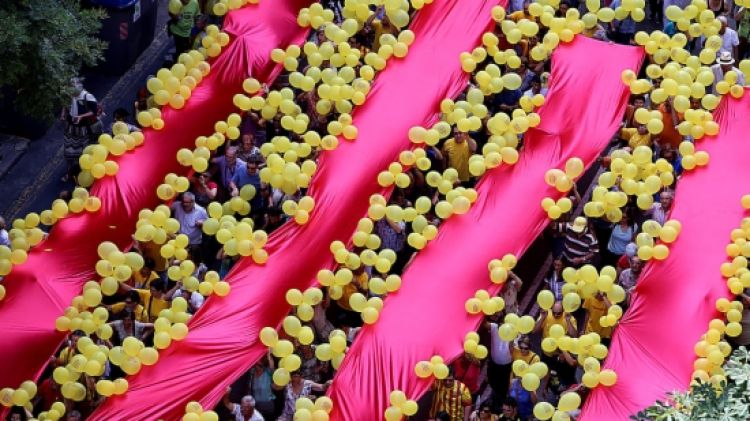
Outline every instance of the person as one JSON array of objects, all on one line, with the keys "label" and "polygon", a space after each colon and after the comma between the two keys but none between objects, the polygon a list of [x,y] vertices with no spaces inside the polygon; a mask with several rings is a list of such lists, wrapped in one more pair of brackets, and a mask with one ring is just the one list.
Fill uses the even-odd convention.
[{"label": "person", "polygon": [[724,51],[719,54],[715,64],[711,66],[714,77],[712,92],[717,95],[716,85],[723,80],[726,73],[733,70],[737,75],[737,79],[736,83],[741,86],[744,86],[745,82],[745,78],[743,73],[741,70],[734,66],[735,60],[730,52]]},{"label": "person", "polygon": [[518,294],[524,282],[512,271],[508,271],[509,280],[503,286],[502,293],[502,297],[505,303],[505,313],[519,313]]},{"label": "person", "polygon": [[432,388],[434,392],[430,413],[433,418],[440,411],[445,411],[449,416],[451,421],[463,421],[470,414],[471,406],[471,395],[468,387],[461,382],[455,379],[453,370],[451,368],[448,375],[445,379],[434,381]]},{"label": "person", "polygon": [[[510,419],[529,420],[533,412],[533,408],[537,401],[536,391],[528,391],[522,387],[521,377],[516,377],[511,382],[508,399],[513,399],[514,407],[510,404],[506,405],[507,401],[503,403],[503,416],[507,414],[514,418],[507,418]],[[513,410],[507,411],[505,410],[506,406]]]},{"label": "person", "polygon": [[717,19],[721,25],[719,32],[722,42],[722,44],[719,50],[719,54],[728,52],[735,61],[739,58],[738,46],[739,46],[739,37],[736,31],[728,26],[727,17],[722,15],[717,17]]},{"label": "person", "polygon": [[175,50],[175,58],[191,49],[191,33],[197,16],[199,12],[199,5],[197,0],[180,0],[182,4],[180,11],[176,14],[170,14],[169,34],[174,38]]},{"label": "person", "polygon": [[119,122],[125,124],[127,127],[129,132],[142,131],[138,127],[126,121],[126,118],[131,115],[128,111],[123,108],[117,108],[113,113],[113,122],[110,128],[109,132],[113,134],[113,128],[115,123]]},{"label": "person", "polygon": [[[620,20],[616,19],[610,22],[609,24],[612,35],[612,40],[619,44],[627,45],[632,44],[636,30],[636,23],[629,14],[626,17]],[[621,0],[613,0],[609,7],[614,10],[621,6]]]},{"label": "person", "polygon": [[51,357],[51,362],[56,366],[64,366],[69,363],[72,358],[77,354],[77,341],[86,334],[80,330],[74,330],[69,336],[65,346],[61,350],[56,357]]},{"label": "person", "polygon": [[545,278],[545,282],[550,291],[552,292],[556,301],[561,301],[563,296],[562,292],[562,288],[565,282],[562,276],[562,271],[564,267],[562,260],[558,258],[554,260],[551,269],[548,274]]},{"label": "person", "polygon": [[478,409],[472,412],[469,418],[469,421],[499,421],[499,416],[493,413],[491,406],[487,404],[481,404]]},{"label": "person", "polygon": [[530,88],[524,92],[524,96],[529,97],[533,97],[538,94],[546,96],[548,91],[548,88],[542,86],[541,79],[539,76],[533,73],[529,72],[533,75],[530,81]]},{"label": "person", "polygon": [[669,146],[673,148],[678,148],[683,139],[676,128],[682,118],[681,114],[676,111],[673,106],[673,99],[671,96],[668,100],[659,105],[658,110],[662,116],[663,129],[659,136],[659,145],[663,150],[665,146]]},{"label": "person", "polygon": [[662,225],[668,220],[668,217],[673,200],[673,191],[662,191],[659,196],[659,202],[653,204],[651,208],[644,214],[650,215],[652,219]]},{"label": "person", "polygon": [[598,334],[602,340],[603,344],[607,345],[612,333],[613,329],[612,327],[603,327],[600,323],[600,317],[604,316],[608,314],[608,310],[611,304],[606,295],[598,291],[595,296],[584,299],[582,306],[586,312],[584,322],[585,328],[584,335],[593,332]]},{"label": "person", "polygon": [[242,135],[240,144],[237,150],[237,156],[241,161],[249,162],[252,158],[257,157],[261,157],[261,153],[259,148],[254,144],[254,136],[252,132],[249,132]]},{"label": "person", "polygon": [[209,203],[216,198],[218,191],[218,186],[215,182],[211,181],[211,174],[207,172],[195,174],[192,179],[192,185],[191,192],[194,194],[196,203],[203,207],[207,207]]},{"label": "person", "polygon": [[520,360],[524,361],[529,365],[540,362],[540,357],[536,353],[531,350],[531,341],[529,335],[523,334],[517,338],[516,343],[510,343],[511,356],[513,361]]},{"label": "person", "polygon": [[522,421],[518,414],[518,402],[514,398],[509,396],[503,401],[502,406],[502,412],[498,420],[499,421]]},{"label": "person", "polygon": [[121,284],[121,288],[127,291],[134,291],[139,295],[140,300],[143,304],[142,309],[142,314],[139,319],[136,314],[136,318],[145,322],[152,323],[158,318],[161,311],[169,308],[170,304],[167,298],[171,296],[178,287],[177,285],[171,290],[167,292],[167,283],[161,280],[150,283],[149,289],[135,289],[125,284]]},{"label": "person", "polygon": [[476,396],[480,389],[480,376],[482,367],[480,361],[474,356],[468,353],[463,353],[459,358],[455,360],[453,364],[454,370],[454,378],[467,386],[471,395]]},{"label": "person", "polygon": [[2,217],[0,217],[0,246],[5,246],[10,248],[11,247],[11,243],[9,237],[9,233],[8,233],[5,219]]},{"label": "person", "polygon": [[244,161],[237,158],[237,148],[232,146],[225,148],[224,155],[212,159],[210,163],[214,164],[215,171],[218,171],[219,175],[218,176],[220,184],[225,190],[230,191],[230,185],[235,173],[242,168]]},{"label": "person", "polygon": [[188,305],[187,312],[191,314],[195,314],[202,306],[205,300],[204,296],[197,291],[190,291],[186,289],[182,286],[181,282],[178,282],[177,288],[172,295],[170,299],[173,300],[178,297],[185,299]]},{"label": "person", "polygon": [[[321,384],[308,380],[304,379],[299,371],[291,372],[291,381],[285,386],[281,387],[284,391],[284,404],[282,414],[279,418],[279,421],[292,421],[296,410],[295,405],[297,400],[302,397],[310,398],[314,392],[322,393],[326,391],[330,385],[331,381]],[[274,383],[274,389],[280,389]]]},{"label": "person", "polygon": [[241,400],[241,404],[233,404],[233,409],[231,414],[236,421],[263,421],[265,420],[262,414],[255,409],[256,402],[254,397],[251,395],[246,395]]},{"label": "person", "polygon": [[458,173],[458,180],[463,183],[468,182],[471,177],[469,170],[469,158],[476,150],[477,146],[476,142],[470,138],[468,134],[455,130],[453,138],[447,140],[444,144],[442,149],[442,153],[446,160],[449,166],[454,168]]},{"label": "person", "polygon": [[648,131],[646,125],[642,124],[638,124],[636,128],[631,128],[627,127],[620,129],[620,137],[624,140],[628,142],[628,146],[633,149],[639,146],[651,146],[652,142],[652,135]]},{"label": "person", "polygon": [[750,49],[750,13],[747,12],[747,7],[740,7],[734,15],[734,19],[737,23],[737,30],[739,42],[737,59],[741,60],[747,57],[748,52]]},{"label": "person", "polygon": [[128,291],[123,302],[110,305],[107,308],[113,318],[122,318],[128,312],[135,314],[135,320],[142,322],[149,322],[148,317],[143,307],[140,303],[140,296],[138,293],[137,289],[142,289],[134,286],[133,289]]},{"label": "person", "polygon": [[578,268],[583,265],[592,263],[594,258],[598,255],[599,249],[597,240],[588,227],[588,220],[584,217],[576,217],[573,223],[566,224],[565,229],[565,235],[563,243],[563,250],[562,257],[567,266]]},{"label": "person", "polygon": [[67,123],[64,133],[64,156],[67,162],[67,171],[62,181],[66,182],[71,178],[76,177],[80,169],[78,161],[87,145],[94,142],[96,138],[101,132],[101,124],[97,118],[98,104],[95,96],[84,89],[81,79],[74,77],[71,81],[71,89],[70,93],[71,99],[70,106],[62,110],[61,119]]},{"label": "person", "polygon": [[274,361],[269,350],[265,357],[250,369],[250,376],[248,384],[249,388],[249,393],[255,397],[256,402],[255,406],[257,410],[265,418],[272,419],[274,414],[275,402],[275,396],[273,392],[273,386],[272,376],[274,369]]},{"label": "person", "polygon": [[148,336],[153,330],[153,323],[145,323],[135,320],[135,314],[131,311],[126,310],[123,318],[122,319],[109,322],[109,324],[118,335],[120,345],[124,339],[129,336],[132,336],[140,340],[142,340]]},{"label": "person", "polygon": [[496,399],[501,399],[506,395],[512,370],[512,363],[513,359],[510,349],[510,344],[499,337],[498,328],[498,324],[493,321],[491,322],[485,322],[489,325],[490,337],[490,356],[487,367],[487,375],[490,386]]},{"label": "person", "polygon": [[209,218],[205,208],[196,204],[194,194],[190,192],[184,192],[180,200],[173,203],[172,208],[173,216],[180,224],[179,233],[184,234],[189,238],[189,251],[192,256],[200,256],[200,245],[202,242],[202,226],[204,221]]},{"label": "person", "polygon": [[635,287],[643,267],[643,263],[641,259],[637,256],[633,256],[630,260],[630,267],[626,269],[621,272],[618,278],[618,282],[626,292],[630,293]]},{"label": "person", "polygon": [[605,264],[614,265],[620,257],[624,254],[627,244],[634,240],[638,230],[638,226],[631,219],[628,211],[622,213],[621,220],[613,227],[607,247],[607,253],[605,257]]},{"label": "person", "polygon": [[542,332],[542,338],[550,337],[549,332],[553,325],[559,325],[563,327],[565,331],[565,334],[571,337],[576,337],[578,332],[576,320],[570,314],[563,311],[563,307],[561,301],[556,301],[549,311],[541,309],[534,328],[532,332],[537,333]]},{"label": "person", "polygon": [[139,271],[134,271],[128,283],[130,285],[137,289],[142,289],[147,288],[154,280],[160,279],[158,274],[153,269],[155,264],[154,261],[148,258],[144,258],[144,265]]},{"label": "person", "polygon": [[[241,189],[246,185],[251,185],[255,188],[255,192],[259,192],[261,187],[260,175],[258,170],[260,162],[257,156],[253,156],[251,160],[241,164],[239,170],[235,172],[230,183],[230,193],[232,197],[238,196]],[[261,205],[261,199],[260,195],[256,194],[251,201],[252,212],[256,212]]]}]

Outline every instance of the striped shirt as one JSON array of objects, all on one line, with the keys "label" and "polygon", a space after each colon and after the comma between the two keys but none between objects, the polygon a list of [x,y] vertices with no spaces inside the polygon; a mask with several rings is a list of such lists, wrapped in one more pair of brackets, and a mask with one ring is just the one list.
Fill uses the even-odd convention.
[{"label": "striped shirt", "polygon": [[566,228],[566,233],[564,239],[564,245],[563,258],[569,262],[576,258],[581,258],[591,253],[598,254],[598,244],[597,240],[592,233],[588,230],[581,236],[571,230],[570,226]]},{"label": "striped shirt", "polygon": [[453,380],[451,387],[447,387],[447,382],[438,380],[433,384],[434,393],[430,415],[433,419],[439,411],[444,411],[449,414],[451,421],[463,421],[464,417],[464,408],[471,405],[471,395],[468,387],[459,381]]}]

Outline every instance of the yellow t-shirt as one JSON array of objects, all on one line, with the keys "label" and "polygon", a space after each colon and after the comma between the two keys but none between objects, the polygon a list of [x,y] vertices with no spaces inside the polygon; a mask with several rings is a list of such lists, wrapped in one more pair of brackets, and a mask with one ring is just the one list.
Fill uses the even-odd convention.
[{"label": "yellow t-shirt", "polygon": [[76,351],[75,348],[72,348],[68,346],[65,346],[60,352],[58,356],[58,358],[61,364],[64,365],[68,364],[72,358],[72,357],[76,355]]},{"label": "yellow t-shirt", "polygon": [[149,288],[150,285],[154,280],[159,279],[158,275],[153,270],[150,274],[147,279],[142,275],[140,271],[135,271],[133,274],[133,279],[135,282],[133,287],[140,289],[144,289]]},{"label": "yellow t-shirt", "polygon": [[[148,318],[145,312],[144,307],[140,304],[136,305],[134,312],[135,319],[140,322],[147,323],[149,322]],[[122,303],[117,303],[110,306],[111,311],[113,314],[117,314],[121,312],[125,309],[125,302],[120,302]]]},{"label": "yellow t-shirt", "polygon": [[165,309],[170,308],[170,303],[163,299],[152,298],[150,290],[140,289],[136,289],[141,299],[143,307],[142,313],[144,316],[144,320],[148,315],[148,322],[153,322],[157,319],[160,312]]},{"label": "yellow t-shirt", "polygon": [[469,180],[471,176],[469,169],[469,159],[471,154],[468,141],[465,141],[460,143],[456,142],[453,137],[445,142],[443,149],[446,155],[446,158],[449,165],[457,170],[459,179],[460,181],[464,182]]},{"label": "yellow t-shirt", "polygon": [[[545,338],[549,336],[549,331],[552,326],[556,324],[562,326],[566,334],[568,333],[567,324],[565,318],[565,314],[563,314],[558,318],[554,317],[553,313],[550,310],[542,323],[543,333],[543,337]],[[571,317],[571,323],[575,330],[577,328],[577,323],[575,318]]]},{"label": "yellow t-shirt", "polygon": [[535,353],[533,351],[529,351],[527,355],[523,355],[520,349],[513,347],[511,352],[512,360],[514,361],[518,360],[522,360],[526,362],[526,363],[530,365],[540,361],[540,357]]},{"label": "yellow t-shirt", "polygon": [[342,288],[342,296],[337,302],[339,306],[349,311],[353,311],[349,303],[349,299],[354,293],[358,292],[358,285],[360,289],[368,289],[368,274],[364,272],[354,276],[351,282]]},{"label": "yellow t-shirt", "polygon": [[608,313],[608,309],[603,300],[598,300],[595,298],[586,298],[583,304],[583,308],[588,311],[588,321],[585,330],[586,334],[593,332],[599,334],[601,338],[607,338],[611,337],[612,331],[612,327],[602,327],[599,323],[600,318]]},{"label": "yellow t-shirt", "polygon": [[651,146],[651,133],[642,134],[644,135],[639,134],[637,128],[622,128],[621,131],[621,137],[628,141],[628,145],[632,148],[635,148],[639,146]]},{"label": "yellow t-shirt", "polygon": [[517,22],[523,19],[525,19],[529,20],[533,22],[536,22],[536,17],[530,14],[526,14],[523,10],[519,10],[514,12],[509,15],[508,16],[509,19],[515,22]]}]

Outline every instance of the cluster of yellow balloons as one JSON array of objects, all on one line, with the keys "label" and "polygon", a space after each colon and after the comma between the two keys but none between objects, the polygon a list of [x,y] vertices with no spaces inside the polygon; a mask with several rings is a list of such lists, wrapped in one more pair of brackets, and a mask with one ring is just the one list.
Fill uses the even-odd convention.
[{"label": "cluster of yellow balloons", "polygon": [[[676,240],[681,230],[681,224],[676,220],[672,219],[665,222],[664,226],[653,220],[648,220],[643,223],[643,231],[636,236],[637,254],[640,259],[645,261],[650,259],[663,260],[667,258],[669,254],[669,249],[667,244],[670,244]],[[663,244],[655,244],[655,239],[659,239]]]},{"label": "cluster of yellow balloons", "polygon": [[338,369],[346,354],[347,348],[347,337],[344,331],[335,328],[329,335],[329,342],[320,344],[315,348],[315,356],[321,361],[331,361],[331,364],[334,369]]},{"label": "cluster of yellow balloons", "polygon": [[614,304],[622,302],[625,297],[625,292],[621,286],[615,283],[618,274],[613,266],[604,266],[599,273],[593,265],[583,265],[580,269],[575,269],[571,267],[567,267],[563,270],[562,275],[566,283],[562,286],[563,300],[563,306],[566,312],[570,313],[574,311],[579,307],[581,298],[591,298],[600,292],[606,294],[609,301]]},{"label": "cluster of yellow balloons", "polygon": [[507,342],[514,341],[519,334],[527,334],[531,332],[535,325],[534,319],[528,315],[519,316],[514,313],[507,313],[504,318],[504,323],[499,326],[498,331],[498,336],[503,340]]},{"label": "cluster of yellow balloons", "polygon": [[548,368],[546,364],[542,362],[538,362],[530,364],[522,360],[515,360],[512,365],[512,370],[515,376],[521,378],[521,384],[524,389],[528,391],[536,391],[540,385],[540,380],[548,374]]},{"label": "cluster of yellow balloons", "polygon": [[314,311],[313,307],[321,302],[323,298],[323,293],[318,287],[310,287],[303,292],[297,289],[291,289],[287,291],[285,297],[288,304],[296,308],[297,317],[301,320],[306,322],[311,321],[314,316]]},{"label": "cluster of yellow balloons", "polygon": [[560,397],[557,408],[548,402],[538,402],[533,409],[533,413],[536,418],[543,421],[547,420],[558,421],[565,421],[570,420],[569,412],[577,410],[581,404],[581,397],[575,392],[565,392]]},{"label": "cluster of yellow balloons", "polygon": [[[4,245],[0,246],[0,276],[8,275],[11,271],[14,265],[23,264],[27,259],[29,250],[41,242],[45,237],[45,233],[38,227],[40,223],[47,225],[51,225],[55,223],[56,219],[50,210],[42,212],[43,217],[34,212],[29,213],[24,219],[19,218],[13,221],[12,226],[8,233],[8,238],[10,241],[10,247]],[[65,205],[66,215],[68,209],[67,205],[64,201],[60,200],[61,204]],[[0,291],[0,300],[4,295],[4,287]],[[83,188],[82,190],[88,194]]]},{"label": "cluster of yellow balloons", "polygon": [[418,378],[426,378],[433,376],[439,380],[445,379],[449,374],[449,369],[444,360],[440,355],[434,355],[431,359],[417,362],[415,366],[415,372]]},{"label": "cluster of yellow balloons", "polygon": [[[210,64],[205,60],[206,56],[201,51],[194,50],[179,55],[178,60],[171,68],[163,68],[158,70],[156,76],[151,78],[147,82],[147,88],[152,95],[155,103],[160,106],[169,105],[175,109],[181,109],[192,95],[192,91],[210,71]],[[159,131],[164,125],[164,121],[151,109],[137,113],[136,119],[143,127],[151,127]],[[219,35],[218,27],[211,25],[207,28],[208,35],[204,39],[204,43],[208,40],[213,40],[217,37],[221,38],[222,42],[228,43],[229,37],[225,34]],[[222,49],[219,43],[215,41],[215,47],[209,48],[211,52],[216,53]]]},{"label": "cluster of yellow balloons", "polygon": [[[253,230],[252,222],[248,217],[239,222],[229,215],[222,216],[217,221],[216,216],[220,215],[216,209],[221,209],[221,206],[216,203],[217,206],[213,206],[214,212],[209,214],[213,220],[209,228],[206,227],[204,221],[204,232],[210,235],[214,232],[217,240],[223,247],[226,254],[230,256],[234,256],[239,255],[245,257],[252,256],[253,261],[259,264],[264,264],[268,259],[268,253],[263,248],[267,242],[268,236],[266,232],[262,230]],[[210,203],[208,207],[212,207]]]},{"label": "cluster of yellow balloons", "polygon": [[[290,373],[297,370],[301,365],[301,358],[294,353],[294,345],[291,341],[284,339],[279,339],[277,331],[271,327],[264,327],[259,334],[260,339],[263,344],[271,349],[272,355],[280,359],[279,367],[274,372],[272,378],[275,385],[282,386],[288,384],[290,379]],[[315,356],[321,361],[331,361],[333,367],[338,368],[345,355],[347,344],[346,335],[343,331],[336,329],[329,334],[329,343],[319,344],[315,350]],[[312,334],[312,330],[307,326],[301,326],[300,320],[293,316],[289,316],[284,320],[283,329],[291,336],[300,339],[301,335]],[[311,337],[308,343],[313,342]],[[289,332],[295,332],[294,336]]]},{"label": "cluster of yellow balloons", "polygon": [[270,184],[274,188],[279,189],[289,195],[295,194],[299,189],[308,187],[312,176],[318,167],[312,159],[305,160],[301,165],[297,164],[297,159],[309,157],[312,148],[306,143],[301,143],[291,142],[285,137],[276,137],[272,143],[274,150],[270,152],[271,147],[267,147],[265,152],[269,152],[266,158],[266,166],[260,170],[259,175],[262,182]]},{"label": "cluster of yellow balloons", "polygon": [[333,402],[329,397],[325,396],[316,398],[315,402],[306,397],[299,398],[295,403],[295,407],[294,420],[301,421],[329,421],[329,415],[333,408]]},{"label": "cluster of yellow balloons", "polygon": [[[411,183],[411,179],[408,174],[409,173],[404,172],[404,167],[408,165],[401,162],[401,153],[399,162],[394,162],[389,165],[388,169],[379,173],[377,177],[377,181],[380,186],[386,188],[396,184],[397,187],[402,188],[408,187]],[[405,160],[414,163],[416,162],[416,157],[412,152],[412,156],[404,156]]]},{"label": "cluster of yellow balloons", "polygon": [[476,332],[471,331],[467,333],[465,337],[463,346],[464,352],[473,356],[478,359],[483,359],[487,357],[488,353],[488,349],[483,345],[479,345],[480,338]]},{"label": "cluster of yellow balloons", "polygon": [[171,211],[169,207],[165,205],[159,205],[153,211],[149,209],[144,209],[139,212],[139,218],[136,224],[136,230],[134,234],[135,239],[140,242],[152,242],[158,244],[164,244],[167,240],[168,236],[176,234],[179,230],[179,222],[175,219],[171,217]]},{"label": "cluster of yellow balloons", "polygon": [[[357,247],[368,249],[373,252],[381,246],[381,239],[377,234],[373,233],[374,225],[373,220],[369,218],[363,218],[358,221],[357,228],[352,237],[353,244]],[[345,249],[342,242],[338,241],[331,243],[331,250],[339,264],[346,264],[348,268],[356,269],[357,266],[355,257],[348,254],[343,254]],[[364,251],[359,255],[360,261],[368,265],[373,265],[375,261],[372,259],[378,256],[369,252],[364,254]]]},{"label": "cluster of yellow balloons", "polygon": [[164,182],[158,186],[156,192],[160,200],[167,201],[171,200],[178,194],[186,191],[190,188],[190,183],[187,177],[179,176],[173,173],[169,173],[164,177]]},{"label": "cluster of yellow balloons", "polygon": [[360,314],[363,321],[367,324],[374,324],[378,319],[383,306],[383,300],[378,297],[372,297],[368,299],[364,294],[355,291],[349,298],[349,304],[352,309]]},{"label": "cluster of yellow balloons", "polygon": [[697,357],[694,362],[692,375],[693,385],[699,382],[709,382],[716,388],[722,387],[722,383],[726,381],[724,370],[722,366],[733,350],[731,345],[724,340],[724,336],[736,337],[742,333],[742,325],[741,325],[743,306],[740,301],[730,301],[721,297],[716,303],[717,310],[725,315],[728,320],[727,324],[720,319],[712,319],[709,323],[709,327],[707,331],[695,345],[694,350]]},{"label": "cluster of yellow balloons", "polygon": [[297,203],[292,200],[286,200],[282,205],[282,209],[286,215],[292,217],[297,224],[302,225],[306,224],[313,209],[315,204],[314,199],[310,196],[304,196]]},{"label": "cluster of yellow balloons", "polygon": [[702,167],[707,165],[710,159],[709,154],[705,151],[695,151],[695,147],[693,143],[686,141],[680,142],[680,144],[678,149],[682,158],[681,161],[682,166],[687,170],[692,170],[698,167]]},{"label": "cluster of yellow balloons", "polygon": [[[38,421],[57,421],[63,417],[66,411],[65,403],[59,401],[55,401],[50,407],[49,411],[43,411],[38,414]],[[31,412],[33,412],[33,409],[26,406],[27,409]],[[30,421],[35,421],[36,419],[32,418],[29,418]]]},{"label": "cluster of yellow balloons", "polygon": [[386,408],[384,415],[385,421],[397,421],[401,420],[403,416],[412,416],[416,414],[419,408],[417,402],[413,400],[409,400],[403,391],[399,390],[394,390],[389,395],[390,406]]},{"label": "cluster of yellow balloons", "polygon": [[[287,335],[294,338],[297,338],[302,345],[309,345],[314,340],[314,333],[309,326],[303,326],[299,318],[293,315],[288,315],[283,321],[282,326]],[[296,370],[290,366],[286,366],[287,370],[290,372]]]},{"label": "cluster of yellow balloons", "polygon": [[84,187],[89,187],[96,179],[100,179],[106,176],[113,176],[119,171],[119,165],[115,161],[107,159],[109,155],[118,156],[122,155],[126,152],[132,150],[144,142],[144,135],[138,131],[129,132],[127,125],[121,122],[116,122],[113,126],[114,137],[107,134],[100,135],[98,144],[90,145],[85,148],[82,154],[79,158],[79,164],[82,169],[78,177],[78,184]]},{"label": "cluster of yellow balloons", "polygon": [[476,291],[474,297],[468,299],[465,303],[465,308],[468,314],[478,314],[483,313],[486,315],[491,315],[502,311],[505,306],[504,300],[500,297],[491,297],[488,291],[481,289]]},{"label": "cluster of yellow balloons", "polygon": [[503,284],[507,280],[508,274],[517,264],[517,259],[515,255],[509,253],[503,256],[502,259],[492,259],[488,265],[488,269],[491,281],[496,284]]},{"label": "cluster of yellow balloons", "polygon": [[[238,9],[248,4],[258,4],[261,0],[219,0],[213,5],[212,12],[217,16],[222,16],[229,12],[229,11]],[[202,419],[201,419],[201,421],[207,421]]]},{"label": "cluster of yellow balloons", "polygon": [[[37,390],[36,384],[32,381],[24,381],[17,390],[15,389],[7,387],[0,390],[0,405],[7,407],[15,406],[30,407],[30,401],[36,396]],[[63,414],[64,412],[64,406],[63,408]]]},{"label": "cluster of yellow balloons", "polygon": [[[182,418],[182,421],[220,421],[217,413],[211,410],[205,410],[199,402],[195,401],[191,401],[186,405],[185,410],[185,414]],[[218,5],[223,3],[216,3],[214,11]],[[258,0],[252,0],[257,3]]]}]

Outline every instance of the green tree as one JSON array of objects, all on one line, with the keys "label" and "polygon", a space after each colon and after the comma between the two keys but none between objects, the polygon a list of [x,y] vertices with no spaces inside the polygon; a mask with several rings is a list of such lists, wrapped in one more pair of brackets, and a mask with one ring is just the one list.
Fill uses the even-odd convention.
[{"label": "green tree", "polygon": [[50,119],[53,115],[53,111],[69,101],[70,78],[77,76],[82,65],[94,65],[101,60],[106,44],[97,37],[102,21],[106,16],[103,10],[96,8],[82,9],[78,0],[13,0],[0,2],[0,45],[3,51],[0,61],[0,87],[5,93],[15,93],[15,107],[21,113],[41,119]]},{"label": "green tree", "polygon": [[718,388],[709,383],[702,383],[694,385],[690,390],[684,393],[676,392],[671,395],[670,402],[659,402],[631,417],[638,421],[745,421],[750,420],[750,354],[744,346],[734,352],[724,366],[727,381]]}]

